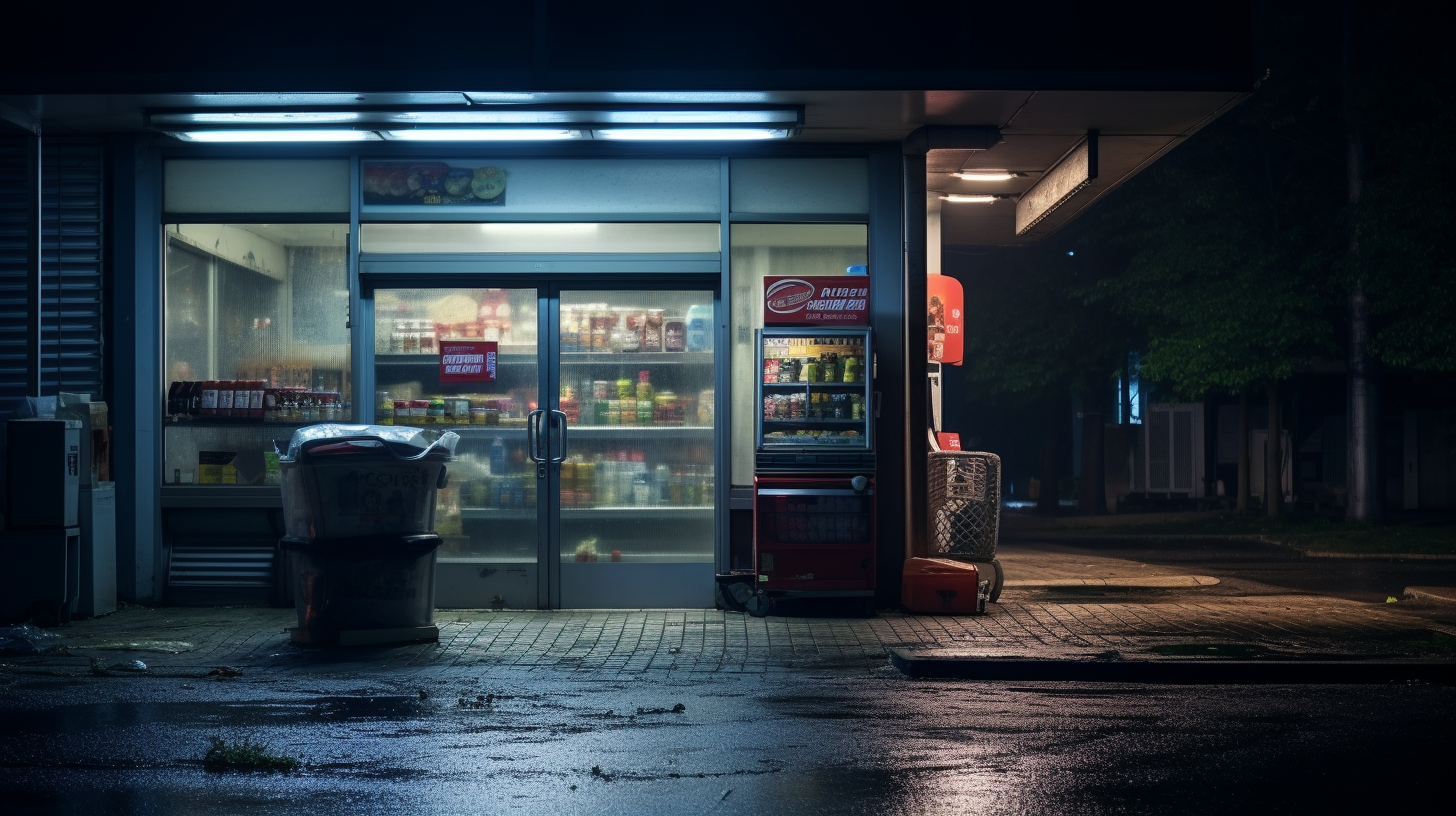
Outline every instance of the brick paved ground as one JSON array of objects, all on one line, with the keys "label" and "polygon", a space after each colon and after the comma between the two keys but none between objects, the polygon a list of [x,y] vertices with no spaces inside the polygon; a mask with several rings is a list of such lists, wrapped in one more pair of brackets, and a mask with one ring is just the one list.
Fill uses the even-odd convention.
[{"label": "brick paved ground", "polygon": [[293,610],[265,608],[195,609],[130,609],[60,629],[69,654],[5,659],[10,664],[84,671],[94,657],[106,666],[141,658],[153,672],[200,674],[221,666],[317,671],[357,669],[361,662],[380,672],[431,676],[502,665],[522,669],[606,673],[765,673],[804,670],[861,672],[881,670],[891,647],[941,647],[962,654],[993,657],[1095,658],[1147,659],[1188,644],[1247,644],[1271,653],[1393,656],[1429,624],[1420,616],[1365,604],[1312,596],[1202,597],[1195,595],[1145,602],[1070,602],[1041,599],[1038,591],[1009,589],[984,616],[934,616],[885,611],[873,618],[751,616],[714,610],[583,611],[523,611],[441,610],[436,617],[441,637],[437,644],[321,650],[291,646],[287,629],[297,622]]},{"label": "brick paved ground", "polygon": [[1200,647],[1232,644],[1268,655],[1422,656],[1422,644],[1441,640],[1440,627],[1411,605],[1368,604],[1314,595],[1235,596],[1208,591],[1215,579],[1109,558],[1039,554],[1033,559],[1003,554],[1009,579],[1001,600],[981,616],[931,616],[883,610],[874,618],[779,615],[762,618],[717,610],[535,611],[439,610],[439,643],[319,650],[292,646],[287,630],[297,622],[292,609],[262,608],[193,609],[132,607],[58,630],[67,653],[3,658],[3,664],[32,670],[81,671],[142,659],[153,673],[201,674],[221,666],[266,668],[282,671],[367,671],[416,675],[444,675],[494,666],[600,674],[678,673],[875,672],[884,670],[890,647],[940,648],[959,654],[988,657],[1148,659],[1197,652]]}]

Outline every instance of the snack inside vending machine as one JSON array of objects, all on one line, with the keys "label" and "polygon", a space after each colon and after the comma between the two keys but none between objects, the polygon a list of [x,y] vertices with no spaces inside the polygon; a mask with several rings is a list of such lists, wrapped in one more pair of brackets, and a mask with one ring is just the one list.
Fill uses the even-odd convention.
[{"label": "snack inside vending machine", "polygon": [[[757,336],[758,406],[754,492],[754,591],[744,602],[749,613],[766,616],[779,600],[794,598],[844,598],[854,602],[863,614],[873,614],[876,570],[873,336],[864,310],[868,296],[866,277],[793,279],[793,288],[771,277],[766,282],[766,326]],[[785,318],[775,308],[803,307]]]}]

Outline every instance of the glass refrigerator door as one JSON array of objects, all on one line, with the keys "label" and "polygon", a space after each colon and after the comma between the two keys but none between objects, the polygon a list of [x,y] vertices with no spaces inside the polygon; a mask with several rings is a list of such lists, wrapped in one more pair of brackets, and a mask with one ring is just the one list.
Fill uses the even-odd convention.
[{"label": "glass refrigerator door", "polygon": [[758,367],[759,375],[759,423],[758,446],[760,466],[801,463],[805,455],[824,462],[866,456],[873,450],[871,437],[873,406],[871,382],[872,354],[869,330],[763,329],[760,334]]}]

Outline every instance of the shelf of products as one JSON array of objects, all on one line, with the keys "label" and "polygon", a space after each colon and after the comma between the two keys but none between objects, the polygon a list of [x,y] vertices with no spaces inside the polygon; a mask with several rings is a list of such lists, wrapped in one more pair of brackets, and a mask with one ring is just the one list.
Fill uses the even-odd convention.
[{"label": "shelf of products", "polygon": [[869,330],[844,329],[808,332],[802,329],[766,329],[761,332],[758,358],[759,382],[758,451],[763,452],[803,449],[870,451],[871,445],[872,394],[869,374]]}]

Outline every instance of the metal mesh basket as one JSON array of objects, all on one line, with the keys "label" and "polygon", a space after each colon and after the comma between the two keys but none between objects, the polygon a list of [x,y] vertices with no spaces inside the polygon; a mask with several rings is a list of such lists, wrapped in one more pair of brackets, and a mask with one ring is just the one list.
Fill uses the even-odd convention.
[{"label": "metal mesh basket", "polygon": [[968,560],[988,561],[994,558],[999,528],[999,510],[1001,490],[1000,458],[992,453],[964,451],[937,451],[928,454],[929,556],[943,556]]}]

